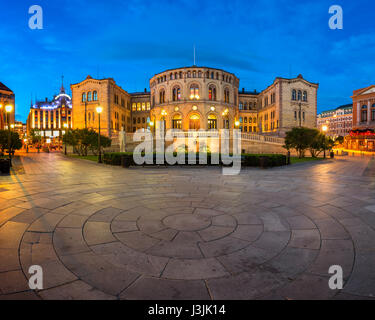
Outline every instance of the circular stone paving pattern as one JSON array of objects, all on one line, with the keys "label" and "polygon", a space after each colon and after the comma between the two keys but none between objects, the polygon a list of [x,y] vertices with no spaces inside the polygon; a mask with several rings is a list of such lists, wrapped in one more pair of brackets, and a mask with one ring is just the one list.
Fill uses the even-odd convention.
[{"label": "circular stone paving pattern", "polygon": [[[359,183],[358,178],[345,180],[341,186],[333,185],[329,175],[316,176],[315,168],[301,176],[297,169],[282,168],[265,171],[246,170],[236,177],[226,177],[210,169],[146,169],[126,170],[104,166],[99,171],[96,165],[85,163],[74,174],[70,173],[71,167],[61,164],[69,174],[63,178],[72,181],[48,200],[46,190],[38,195],[42,198],[33,200],[39,206],[24,210],[17,206],[15,213],[22,211],[1,227],[4,252],[2,268],[8,267],[9,275],[3,272],[3,282],[21,277],[20,267],[26,279],[30,265],[39,265],[43,267],[44,289],[37,295],[42,298],[69,299],[104,298],[125,299],[246,299],[274,298],[289,299],[330,298],[342,293],[328,287],[330,265],[339,265],[343,268],[344,290],[354,295],[373,297],[375,282],[367,280],[368,273],[360,271],[374,269],[370,253],[374,251],[375,232],[359,218],[370,217],[375,208],[370,180]],[[44,181],[50,181],[51,186],[62,181],[60,176],[46,175]],[[362,200],[350,198],[356,189],[361,189]],[[16,259],[7,258],[9,248],[13,248]],[[354,207],[349,201],[359,206],[358,217],[353,213]],[[76,184],[78,173],[86,183]],[[30,186],[35,187],[34,176],[30,175]],[[27,286],[17,286],[15,290],[29,290]],[[327,162],[326,169],[333,170],[332,162]],[[294,184],[285,184],[286,178],[294,180]],[[0,299],[7,286],[1,285]],[[10,211],[5,215],[15,214]]]},{"label": "circular stone paving pattern", "polygon": [[210,219],[190,214],[179,214],[175,215],[169,216],[164,219],[163,220],[164,225],[167,227],[180,231],[197,231],[202,230],[208,227],[211,223]]}]

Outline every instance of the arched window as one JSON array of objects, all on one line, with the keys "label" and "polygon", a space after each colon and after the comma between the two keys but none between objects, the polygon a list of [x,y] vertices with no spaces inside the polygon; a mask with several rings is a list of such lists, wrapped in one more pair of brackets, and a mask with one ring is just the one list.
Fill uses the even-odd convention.
[{"label": "arched window", "polygon": [[214,79],[214,72],[211,72],[211,79]]},{"label": "arched window", "polygon": [[190,99],[199,99],[199,88],[197,84],[192,84],[190,87]]},{"label": "arched window", "polygon": [[239,110],[243,110],[243,104],[241,101],[239,104]]},{"label": "arched window", "polygon": [[307,91],[304,91],[303,94],[303,101],[307,102]]},{"label": "arched window", "polygon": [[93,93],[89,92],[87,94],[87,101],[92,101],[92,94]]},{"label": "arched window", "polygon": [[212,85],[209,88],[209,100],[216,101],[216,87]]},{"label": "arched window", "polygon": [[163,89],[161,89],[159,93],[159,103],[161,104],[165,103],[165,90]]},{"label": "arched window", "polygon": [[293,89],[292,92],[292,100],[295,100],[293,101],[297,100],[297,94],[295,89]]},{"label": "arched window", "polygon": [[91,122],[91,113],[89,113],[88,116],[88,121]]},{"label": "arched window", "polygon": [[93,91],[93,101],[97,101],[98,99],[97,95],[97,91]]},{"label": "arched window", "polygon": [[181,115],[178,114],[174,116],[172,120],[172,128],[175,129],[182,129],[182,119]]},{"label": "arched window", "polygon": [[230,101],[230,96],[229,89],[225,88],[224,91],[224,101],[225,103],[229,103]]},{"label": "arched window", "polygon": [[85,102],[86,100],[86,93],[82,93],[82,102]]},{"label": "arched window", "polygon": [[299,89],[298,94],[298,99],[299,101],[302,100],[302,93]]},{"label": "arched window", "polygon": [[217,129],[217,117],[215,115],[211,114],[208,117],[208,129]]},{"label": "arched window", "polygon": [[173,87],[172,94],[172,99],[173,101],[177,101],[181,100],[181,89],[179,87],[175,87],[174,89]]},{"label": "arched window", "polygon": [[92,115],[92,120],[94,123],[95,119],[95,112],[93,112]]}]

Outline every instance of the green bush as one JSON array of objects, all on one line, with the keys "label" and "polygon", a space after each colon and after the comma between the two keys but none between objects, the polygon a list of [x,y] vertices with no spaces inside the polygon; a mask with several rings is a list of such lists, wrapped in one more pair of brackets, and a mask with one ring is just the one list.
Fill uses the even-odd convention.
[{"label": "green bush", "polygon": [[103,158],[103,162],[107,164],[120,166],[121,164],[121,160],[122,156],[127,156],[133,158],[133,153],[131,152],[115,152],[113,153],[105,153]]},{"label": "green bush", "polygon": [[243,154],[242,157],[242,165],[246,167],[246,166],[251,167],[259,167],[261,164],[261,158],[265,158],[268,159],[264,162],[270,167],[281,166],[286,165],[287,158],[285,155],[275,154],[270,155],[262,154]]}]

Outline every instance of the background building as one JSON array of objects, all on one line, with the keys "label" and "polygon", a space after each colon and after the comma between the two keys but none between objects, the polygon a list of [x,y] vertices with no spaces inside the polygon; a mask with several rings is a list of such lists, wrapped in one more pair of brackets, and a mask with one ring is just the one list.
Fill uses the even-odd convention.
[{"label": "background building", "polygon": [[[15,123],[15,96],[12,90],[11,90],[2,83],[0,81],[0,129],[4,129],[7,125],[7,123],[9,120],[11,125]],[[9,118],[7,118],[6,108],[4,108],[8,105],[12,105],[12,110],[9,115]]]},{"label": "background building", "polygon": [[349,135],[350,131],[352,130],[353,118],[353,104],[344,105],[339,107],[335,109],[328,110],[321,113],[317,116],[317,126],[319,130],[323,131],[323,126],[327,126],[327,130],[326,134],[332,137],[345,136]]},{"label": "background building", "polygon": [[370,86],[362,89],[355,90],[352,97],[353,101],[353,128],[356,129],[370,129],[368,128],[375,129],[375,84]]},{"label": "background building", "polygon": [[101,125],[103,134],[114,137],[122,127],[128,132],[133,132],[138,129],[149,130],[163,120],[166,129],[174,128],[183,130],[196,129],[217,129],[238,127],[244,132],[254,132],[273,135],[284,135],[286,131],[296,126],[316,128],[317,96],[318,84],[306,81],[301,75],[294,79],[276,78],[272,85],[260,92],[239,91],[239,80],[234,74],[221,69],[193,66],[167,70],[157,74],[150,79],[150,92],[128,93],[116,84],[112,78],[102,79],[94,79],[89,76],[82,82],[71,85],[72,93],[74,128],[92,127],[97,130],[98,126],[96,107],[100,105],[103,109],[101,117]]},{"label": "background building", "polygon": [[74,128],[91,128],[97,130],[99,125],[98,116],[96,109],[100,105],[103,109],[101,116],[101,134],[109,136],[118,133],[122,127],[126,130],[130,132],[132,128],[131,123],[131,95],[117,85],[112,78],[100,79],[94,79],[89,75],[85,80],[79,83],[71,85],[72,95],[73,110]]},{"label": "background building", "polygon": [[147,89],[145,89],[144,92],[135,93],[131,93],[132,117],[131,123],[132,129],[131,131],[127,126],[126,132],[134,132],[137,130],[151,130],[150,121],[150,112],[151,108],[150,97],[150,92],[147,92]]},{"label": "background building", "polygon": [[24,138],[27,134],[27,125],[24,123],[20,121],[15,121],[14,127],[14,131],[18,133],[20,138]]},{"label": "background building", "polygon": [[64,87],[62,86],[59,94],[50,101],[46,97],[45,101],[40,101],[31,105],[30,112],[27,121],[27,128],[29,133],[31,129],[36,129],[41,132],[41,137],[54,139],[58,138],[60,139],[63,133],[66,128],[72,128],[73,126],[72,104],[71,97],[65,93]]},{"label": "background building", "polygon": [[353,101],[353,129],[350,133],[350,136],[346,137],[344,144],[345,148],[351,150],[366,151],[375,152],[375,84],[362,89],[355,90],[352,97]]}]

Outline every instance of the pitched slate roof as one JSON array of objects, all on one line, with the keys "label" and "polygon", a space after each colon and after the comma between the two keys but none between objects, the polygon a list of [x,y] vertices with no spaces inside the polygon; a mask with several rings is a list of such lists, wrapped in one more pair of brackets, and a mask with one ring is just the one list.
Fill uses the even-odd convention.
[{"label": "pitched slate roof", "polygon": [[12,90],[11,90],[7,87],[1,82],[0,83],[0,90],[12,92],[10,93],[13,93]]}]

